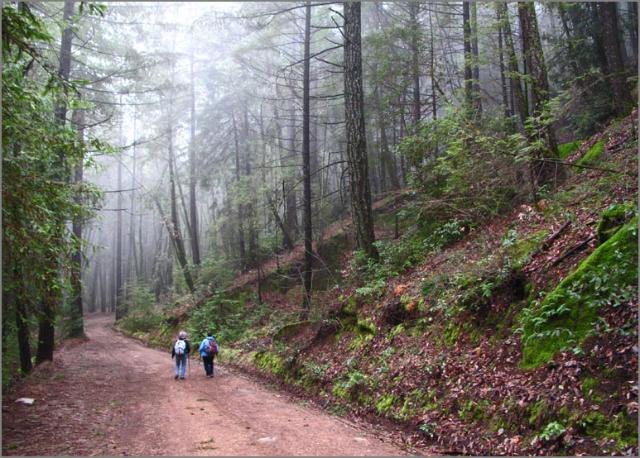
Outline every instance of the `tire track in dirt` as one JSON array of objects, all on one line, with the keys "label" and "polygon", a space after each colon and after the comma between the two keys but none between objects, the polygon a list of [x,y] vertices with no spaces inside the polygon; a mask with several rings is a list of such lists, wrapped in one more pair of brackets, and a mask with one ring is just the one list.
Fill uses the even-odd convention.
[{"label": "tire track in dirt", "polygon": [[[201,364],[192,358],[191,375],[184,381],[174,381],[174,363],[168,354],[142,345],[112,331],[112,317],[92,316],[85,319],[88,341],[67,343],[56,355],[54,363],[39,367],[32,376],[3,396],[3,455],[306,455],[406,455],[401,449],[382,440],[373,433],[356,428],[317,409],[300,406],[250,380],[217,366],[215,379],[206,378]],[[31,406],[14,403],[18,397],[33,397],[37,401]]]}]

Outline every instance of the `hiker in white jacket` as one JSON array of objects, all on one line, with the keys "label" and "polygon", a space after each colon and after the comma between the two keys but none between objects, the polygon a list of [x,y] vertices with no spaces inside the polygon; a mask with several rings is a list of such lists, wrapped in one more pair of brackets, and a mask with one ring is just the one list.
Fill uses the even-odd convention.
[{"label": "hiker in white jacket", "polygon": [[185,375],[187,363],[187,359],[190,352],[190,343],[187,338],[187,333],[184,331],[180,331],[179,335],[172,347],[172,353],[171,351],[172,359],[175,355],[176,359],[175,379],[178,380],[178,378],[185,380]]}]

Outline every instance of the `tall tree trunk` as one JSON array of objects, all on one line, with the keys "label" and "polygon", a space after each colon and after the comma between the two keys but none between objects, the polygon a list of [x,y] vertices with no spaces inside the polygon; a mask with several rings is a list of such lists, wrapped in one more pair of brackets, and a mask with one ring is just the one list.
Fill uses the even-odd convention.
[{"label": "tall tree trunk", "polygon": [[361,2],[345,2],[344,7],[344,81],[347,158],[349,165],[349,177],[353,223],[358,247],[364,251],[369,258],[378,259],[378,253],[374,244],[375,240],[371,204],[371,194],[369,185],[364,116],[362,78],[361,25]]},{"label": "tall tree trunk", "polygon": [[[117,158],[118,162],[117,177],[117,205],[116,236],[116,321],[122,318],[126,315],[125,304],[125,297],[123,289],[123,277],[122,273],[123,255],[122,237],[123,235],[122,218],[123,198],[121,190],[123,189],[122,180],[123,156]],[[124,115],[121,111],[119,140],[121,145],[124,145],[123,131]],[[120,104],[122,107],[122,95],[120,95]]]},{"label": "tall tree trunk", "polygon": [[[545,62],[537,24],[535,9],[533,3],[518,3],[518,8],[524,51],[524,58],[528,68],[531,84],[531,92],[533,116],[537,117],[543,112],[545,103],[549,100],[549,89]],[[532,159],[533,170],[537,184],[546,184],[557,178],[561,171],[558,164],[545,161],[545,159],[558,159],[557,145],[552,126],[538,126],[533,132],[529,132],[529,137],[541,135],[546,140],[547,151],[537,151]],[[530,138],[534,141],[538,138]],[[534,183],[534,190],[537,185]]]},{"label": "tall tree trunk", "polygon": [[628,16],[629,32],[631,44],[633,52],[633,69],[637,68],[638,64],[638,4],[637,0],[632,2],[627,2],[628,8]]},{"label": "tall tree trunk", "polygon": [[311,304],[312,270],[313,253],[312,240],[311,199],[310,143],[310,51],[311,5],[309,0],[307,0],[305,11],[304,54],[303,81],[303,134],[302,145],[303,167],[304,223],[304,244],[305,252],[303,273],[304,300],[303,305],[302,318],[306,319],[308,315]]},{"label": "tall tree trunk", "polygon": [[[170,121],[169,130],[169,138],[168,157],[169,167],[171,220],[171,228],[169,232],[174,244],[176,256],[183,273],[186,285],[192,294],[194,291],[194,286],[187,260],[183,237],[181,233],[178,215],[177,206],[174,164],[173,143],[173,127]],[[162,210],[158,202],[159,211],[162,212]]]},{"label": "tall tree trunk", "polygon": [[473,103],[476,116],[479,118],[482,112],[482,108],[480,88],[479,60],[478,37],[477,5],[475,1],[471,3],[471,43],[472,53],[473,83]]},{"label": "tall tree trunk", "polygon": [[504,113],[505,117],[508,118],[511,116],[509,102],[508,90],[505,72],[504,58],[503,39],[503,30],[501,18],[498,12],[498,42],[499,64],[501,86],[502,98]]},{"label": "tall tree trunk", "polygon": [[473,113],[474,96],[473,91],[473,75],[471,35],[470,12],[470,6],[469,1],[463,1],[463,30],[464,64],[464,81],[465,109],[468,117],[473,118]]},{"label": "tall tree trunk", "polygon": [[[299,228],[297,210],[298,200],[295,188],[294,188],[292,179],[287,179],[283,181],[283,197],[285,200],[285,225],[288,232],[294,240],[298,238]],[[295,113],[295,107],[292,102],[290,112],[290,122],[287,135],[289,139],[289,148],[288,155],[293,155],[296,150],[296,130],[294,125]]]},{"label": "tall tree trunk", "polygon": [[607,53],[606,48],[604,43],[605,35],[611,32],[606,29],[603,23],[603,18],[599,17],[601,13],[597,2],[585,4],[591,16],[592,27],[591,28],[592,32],[591,36],[593,40],[594,50],[598,64],[604,74],[608,73],[608,63],[606,53]]},{"label": "tall tree trunk", "polygon": [[[275,202],[271,201],[269,202],[277,222],[283,233],[283,245],[286,250],[291,250],[294,246],[294,241],[291,234],[287,219],[286,187],[285,180],[282,181],[283,197],[283,214],[284,222],[278,212],[278,206]],[[274,108],[274,115],[276,130],[277,142],[281,167],[285,167],[286,163],[283,159],[283,154],[286,156],[284,152],[283,132],[280,122],[277,104]],[[277,87],[276,90],[279,97],[279,90]],[[266,143],[266,137],[263,141]]]},{"label": "tall tree trunk", "polygon": [[380,96],[381,85],[376,85],[374,92],[374,104],[376,108],[378,125],[378,129],[380,134],[380,156],[382,169],[381,176],[384,177],[387,173],[392,190],[399,189],[400,185],[398,179],[396,165],[391,154],[386,131],[387,127],[384,113]]},{"label": "tall tree trunk", "polygon": [[430,72],[431,87],[432,117],[433,121],[437,119],[437,107],[436,84],[435,59],[435,44],[433,27],[432,14],[431,8],[429,11],[430,40],[430,60],[429,64]]},{"label": "tall tree trunk", "polygon": [[195,135],[196,120],[195,109],[195,90],[194,67],[194,60],[193,51],[191,51],[190,58],[191,101],[190,112],[190,132],[189,155],[189,190],[190,226],[190,237],[193,262],[197,267],[201,264],[199,243],[197,206],[196,195],[196,173],[197,165]]},{"label": "tall tree trunk", "polygon": [[614,98],[614,104],[616,113],[621,116],[627,113],[632,104],[629,89],[628,91],[626,80],[626,74],[621,51],[620,35],[618,25],[617,4],[614,2],[602,2],[597,4],[600,12],[599,16],[603,29],[604,27],[603,40],[607,64],[607,71]]},{"label": "tall tree trunk", "polygon": [[[244,233],[244,226],[243,222],[244,218],[244,209],[242,203],[238,202],[237,207],[238,235],[238,243],[240,259],[240,267],[243,272],[247,270],[247,261],[245,244]],[[235,177],[237,186],[240,187],[241,180],[240,157],[239,145],[235,115],[232,110],[232,121],[234,138],[235,154]]]},{"label": "tall tree trunk", "polygon": [[[249,247],[247,259],[247,263],[249,267],[255,267],[257,260],[257,249],[258,249],[256,224],[257,222],[256,202],[254,188],[251,180],[249,178],[247,191],[249,195],[248,203],[245,207],[245,217],[248,221],[248,237]],[[252,159],[250,139],[250,132],[248,116],[248,110],[246,105],[244,105],[243,116],[243,136],[245,176],[250,178],[252,174]]]},{"label": "tall tree trunk", "polygon": [[131,180],[130,203],[129,244],[130,255],[128,261],[129,261],[130,281],[139,281],[141,273],[138,266],[138,258],[136,246],[136,235],[135,212],[135,194],[137,166],[136,134],[137,122],[137,113],[134,109],[133,130],[133,142]]},{"label": "tall tree trunk", "polygon": [[560,14],[560,18],[564,34],[565,34],[565,42],[567,47],[567,51],[571,68],[573,72],[576,76],[580,75],[580,70],[578,67],[578,60],[576,55],[575,42],[575,38],[569,29],[568,20],[566,12],[566,5],[562,3],[558,3],[558,9]]},{"label": "tall tree trunk", "polygon": [[104,314],[108,311],[107,304],[108,306],[107,291],[107,278],[108,270],[103,271],[101,262],[97,267],[100,271],[100,312]]},{"label": "tall tree trunk", "polygon": [[[52,277],[48,282],[48,287],[42,299],[42,311],[38,319],[39,323],[38,342],[36,356],[36,365],[48,360],[52,362],[55,342],[54,324],[57,310],[62,298],[58,285],[59,265],[58,255],[54,252],[47,261],[49,271]],[[73,35],[71,22],[74,6],[74,0],[65,0],[63,11],[63,21],[65,25],[62,35],[58,73],[59,78],[64,81],[69,81],[71,65],[71,48]],[[66,121],[67,107],[66,99],[57,102],[54,112],[56,121],[60,126],[64,126]],[[54,230],[55,235],[51,243],[56,245],[65,243],[63,234],[65,222],[54,216]],[[61,174],[58,179],[67,181],[64,162],[63,152],[59,152],[59,163]]]},{"label": "tall tree trunk", "polygon": [[[72,254],[70,279],[71,287],[71,299],[72,305],[70,317],[70,322],[69,336],[75,338],[84,337],[83,314],[83,306],[82,269],[83,271],[82,252],[83,247],[82,240],[83,222],[80,216],[76,216],[72,222],[72,230],[77,246]],[[73,123],[77,129],[78,141],[82,144],[84,141],[84,128],[85,118],[83,110],[75,110],[73,116]],[[83,163],[82,158],[77,165],[75,170],[74,183],[81,184],[83,180]],[[77,205],[82,205],[82,196],[79,194],[74,198]]]},{"label": "tall tree trunk", "polygon": [[518,66],[518,60],[515,49],[507,6],[506,2],[497,2],[496,5],[497,14],[503,30],[506,49],[511,92],[514,104],[514,114],[518,114],[520,122],[520,128],[522,129],[528,116],[528,112],[520,79],[520,72]]},{"label": "tall tree trunk", "polygon": [[419,65],[420,43],[420,28],[418,22],[419,6],[419,2],[409,2],[409,9],[411,33],[411,55],[412,61],[411,68],[413,84],[413,118],[414,128],[418,124],[421,118],[420,84],[420,69]]},{"label": "tall tree trunk", "polygon": [[24,286],[24,281],[22,273],[22,267],[13,262],[5,250],[3,261],[7,267],[4,271],[3,281],[9,280],[3,286],[2,292],[3,310],[6,317],[8,310],[15,310],[15,318],[16,322],[18,346],[20,358],[20,365],[21,371],[25,374],[29,373],[32,369],[29,322],[27,307],[27,298]]}]

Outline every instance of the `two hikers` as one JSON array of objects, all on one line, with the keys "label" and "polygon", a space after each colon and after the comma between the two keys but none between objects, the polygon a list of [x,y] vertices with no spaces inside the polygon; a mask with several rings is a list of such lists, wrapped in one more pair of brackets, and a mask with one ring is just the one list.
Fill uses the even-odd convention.
[{"label": "two hikers", "polygon": [[206,338],[200,343],[199,351],[203,361],[205,372],[207,377],[214,377],[214,358],[218,351],[218,345],[215,336],[213,336],[211,332],[208,332]]},{"label": "two hikers", "polygon": [[180,331],[178,338],[174,343],[172,347],[172,359],[175,355],[176,360],[175,379],[177,381],[179,377],[181,380],[185,380],[185,375],[188,358],[191,348],[190,343],[187,338],[187,333],[184,331]]}]

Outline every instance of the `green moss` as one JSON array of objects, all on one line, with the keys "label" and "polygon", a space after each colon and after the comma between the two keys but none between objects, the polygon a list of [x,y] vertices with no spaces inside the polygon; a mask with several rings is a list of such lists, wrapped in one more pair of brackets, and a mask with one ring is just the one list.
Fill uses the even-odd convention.
[{"label": "green moss", "polygon": [[305,320],[286,324],[276,331],[273,338],[275,340],[281,340],[286,339],[296,334],[306,327],[312,324],[309,320]]},{"label": "green moss", "polygon": [[577,346],[593,332],[599,307],[606,303],[611,303],[615,306],[630,299],[635,294],[638,276],[637,263],[637,216],[612,237],[594,251],[573,273],[569,275],[550,293],[543,300],[538,307],[524,309],[521,317],[523,325],[523,353],[522,366],[526,368],[537,367],[547,362],[559,351]]},{"label": "green moss", "polygon": [[637,446],[638,442],[637,431],[637,417],[629,415],[625,412],[621,412],[610,418],[597,411],[593,411],[588,413],[578,421],[578,426],[588,435],[597,439],[611,440],[615,441],[617,449],[622,450],[632,446]]},{"label": "green moss", "polygon": [[369,383],[367,376],[358,371],[351,371],[343,378],[334,383],[332,390],[332,394],[337,397],[348,400],[352,400],[358,396],[361,392]]},{"label": "green moss", "polygon": [[603,138],[597,142],[585,153],[583,157],[579,159],[576,163],[578,165],[588,165],[596,161],[602,154],[604,150],[605,138]]},{"label": "green moss", "polygon": [[420,410],[434,410],[437,406],[436,402],[435,390],[430,390],[426,392],[420,389],[414,389],[405,398],[397,418],[404,421],[408,420],[418,415]]},{"label": "green moss", "polygon": [[257,352],[254,357],[254,362],[258,367],[275,375],[283,375],[285,372],[285,367],[284,362],[281,357],[274,353],[265,351],[263,352]]},{"label": "green moss", "polygon": [[460,419],[468,423],[480,421],[488,417],[488,410],[491,404],[489,401],[485,400],[476,401],[472,400],[467,400],[458,411],[458,415]]},{"label": "green moss", "polygon": [[543,400],[539,400],[530,405],[528,409],[528,420],[529,424],[533,427],[537,427],[541,425],[548,417],[548,408],[546,402]]},{"label": "green moss", "polygon": [[376,332],[376,328],[374,324],[367,320],[358,320],[354,327],[355,334],[355,338],[349,343],[349,350],[356,350],[361,348],[368,342],[372,340]]},{"label": "green moss", "polygon": [[548,229],[542,229],[532,234],[524,239],[515,241],[515,243],[507,248],[507,253],[512,261],[512,266],[515,268],[519,268],[528,262],[530,256],[540,245],[545,239],[548,233]]},{"label": "green moss", "polygon": [[614,204],[610,206],[603,212],[602,217],[597,227],[596,231],[599,243],[602,244],[617,232],[629,219],[633,217],[636,211],[635,208],[635,204],[628,202],[624,204]]},{"label": "green moss", "polygon": [[574,141],[558,145],[558,152],[561,160],[566,158],[579,148],[582,142],[579,140]]},{"label": "green moss", "polygon": [[384,395],[377,401],[375,406],[378,413],[382,415],[388,414],[391,410],[393,408],[394,404],[398,402],[398,396],[387,394],[389,395]]},{"label": "green moss", "polygon": [[339,398],[346,399],[350,399],[349,389],[348,391],[342,384],[335,384],[332,389],[332,394],[335,396]]},{"label": "green moss", "polygon": [[461,332],[461,327],[454,321],[456,320],[451,320],[447,325],[444,331],[443,335],[444,341],[447,346],[452,346],[456,343]]},{"label": "green moss", "polygon": [[377,333],[377,329],[374,323],[366,319],[362,319],[357,321],[355,329],[357,334],[363,337],[367,336],[368,337],[373,337]]},{"label": "green moss", "polygon": [[599,387],[599,382],[595,379],[591,377],[587,377],[583,379],[581,386],[582,386],[582,391],[585,397],[593,402],[599,403],[603,401],[602,397],[597,391],[598,385]]},{"label": "green moss", "polygon": [[405,332],[405,325],[402,323],[401,323],[392,328],[389,334],[391,338],[401,334]]}]

